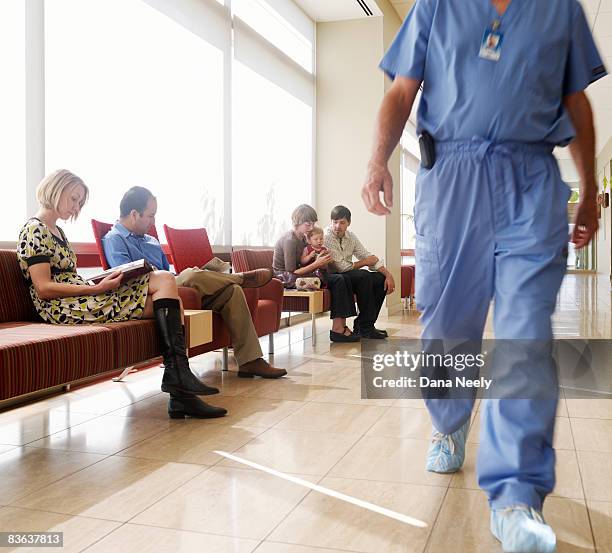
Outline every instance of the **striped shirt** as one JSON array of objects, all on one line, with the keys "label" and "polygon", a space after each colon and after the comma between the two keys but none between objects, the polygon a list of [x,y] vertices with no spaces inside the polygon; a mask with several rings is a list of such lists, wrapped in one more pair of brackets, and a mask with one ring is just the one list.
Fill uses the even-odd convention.
[{"label": "striped shirt", "polygon": [[[353,257],[362,260],[372,255],[363,245],[354,233],[347,230],[342,238],[338,238],[333,232],[330,226],[325,229],[325,237],[324,244],[332,254],[333,262],[328,265],[330,272],[341,273],[349,271],[353,268]],[[370,270],[379,270],[383,265],[380,259],[377,263],[369,267]]]}]

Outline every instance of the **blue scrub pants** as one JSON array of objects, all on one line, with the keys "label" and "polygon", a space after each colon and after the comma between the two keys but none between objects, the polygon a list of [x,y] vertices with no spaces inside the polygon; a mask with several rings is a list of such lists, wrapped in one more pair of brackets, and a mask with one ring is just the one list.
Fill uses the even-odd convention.
[{"label": "blue scrub pants", "polygon": [[[418,175],[415,212],[416,240],[416,298],[423,328],[422,339],[460,339],[477,341],[481,339],[491,300],[494,304],[494,329],[496,339],[552,340],[551,317],[566,268],[568,234],[567,205],[570,189],[562,180],[550,144],[494,143],[480,139],[468,141],[444,142],[436,144],[437,161],[431,170],[421,169]],[[480,486],[488,493],[491,507],[497,509],[516,504],[525,504],[541,510],[543,500],[554,487],[555,454],[552,445],[558,390],[555,386],[545,399],[483,399],[480,444],[477,469]],[[471,416],[473,399],[431,399],[426,401],[435,428],[446,435],[454,432]],[[534,384],[555,382],[553,362],[534,357],[531,366],[526,358],[517,362],[521,374]]]}]

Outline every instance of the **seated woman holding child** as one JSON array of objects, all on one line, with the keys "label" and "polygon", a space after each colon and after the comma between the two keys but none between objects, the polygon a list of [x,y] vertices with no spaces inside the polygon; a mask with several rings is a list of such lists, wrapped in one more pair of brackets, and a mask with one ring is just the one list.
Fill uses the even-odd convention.
[{"label": "seated woman holding child", "polygon": [[95,285],[88,284],[77,272],[76,255],[62,229],[56,225],[58,220],[76,219],[88,198],[88,188],[79,177],[66,170],[58,170],[46,177],[37,188],[37,197],[40,207],[36,215],[28,220],[21,229],[17,249],[17,257],[24,277],[29,285],[30,295],[39,316],[46,322],[54,324],[77,324],[117,322],[135,319],[156,319],[165,368],[161,389],[170,394],[168,413],[171,418],[195,417],[208,418],[223,416],[227,410],[204,403],[196,396],[218,393],[217,389],[205,385],[191,372],[185,349],[181,307],[175,277],[166,271],[156,271],[122,282],[123,275],[119,272],[111,274]]},{"label": "seated woman holding child", "polygon": [[273,269],[275,278],[281,280],[286,288],[295,288],[296,280],[301,277],[318,277],[329,290],[331,295],[331,307],[332,329],[330,333],[330,340],[334,342],[359,342],[359,337],[353,334],[346,324],[346,318],[356,315],[354,300],[352,290],[342,275],[328,271],[328,267],[332,261],[332,257],[323,245],[323,232],[319,227],[315,227],[318,217],[315,209],[305,203],[296,208],[292,214],[293,228],[281,236],[275,245],[273,259]]}]

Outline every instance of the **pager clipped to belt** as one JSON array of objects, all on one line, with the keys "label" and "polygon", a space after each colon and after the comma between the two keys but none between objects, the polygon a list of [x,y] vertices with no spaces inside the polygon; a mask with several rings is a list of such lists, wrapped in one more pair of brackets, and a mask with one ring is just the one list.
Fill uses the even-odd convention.
[{"label": "pager clipped to belt", "polygon": [[436,160],[435,147],[435,143],[433,137],[425,131],[419,136],[419,144],[421,156],[421,164],[423,168],[427,169],[431,169],[434,165]]}]

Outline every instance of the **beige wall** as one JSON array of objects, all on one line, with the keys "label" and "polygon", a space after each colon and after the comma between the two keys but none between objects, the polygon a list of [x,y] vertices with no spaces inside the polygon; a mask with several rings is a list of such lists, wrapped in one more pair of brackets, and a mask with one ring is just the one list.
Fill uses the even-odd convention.
[{"label": "beige wall", "polygon": [[390,312],[401,309],[399,272],[400,256],[399,177],[400,157],[396,151],[389,165],[395,182],[396,200],[392,215],[386,218],[378,217],[367,212],[359,196],[371,150],[375,117],[385,91],[385,78],[378,65],[386,47],[395,35],[401,22],[387,0],[379,0],[378,4],[386,16],[317,24],[317,59],[316,168],[315,201],[321,224],[327,226],[332,206],[344,203],[353,213],[352,229],[371,252],[381,257],[394,275],[398,291],[387,299]]},{"label": "beige wall", "polygon": [[[599,274],[612,275],[612,268],[611,264],[612,252],[612,206],[602,210],[602,216],[599,220],[600,227],[597,236],[597,271]],[[610,163],[612,159],[612,139],[610,139],[606,145],[601,151],[597,159],[597,177],[599,192],[603,192],[603,175],[607,177],[609,184],[606,192],[611,193],[611,187],[610,183],[612,179],[610,168]]]}]

